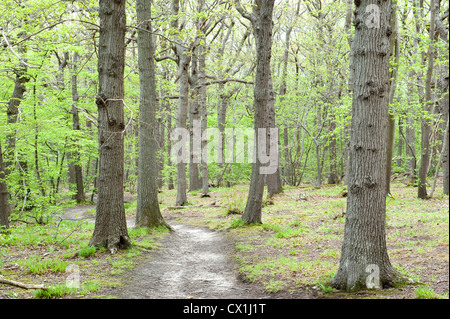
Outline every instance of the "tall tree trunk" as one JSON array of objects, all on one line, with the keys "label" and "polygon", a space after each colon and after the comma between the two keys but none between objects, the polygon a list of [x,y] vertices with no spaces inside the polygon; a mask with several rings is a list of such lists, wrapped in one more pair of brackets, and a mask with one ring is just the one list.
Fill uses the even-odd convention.
[{"label": "tall tree trunk", "polygon": [[[8,103],[7,110],[7,122],[8,126],[13,126],[18,122],[19,108],[20,104],[24,97],[26,90],[25,84],[29,82],[30,80],[26,73],[27,72],[26,68],[19,67],[16,71],[16,76],[14,88],[13,93]],[[5,157],[4,161],[5,167],[5,175],[9,175],[9,174],[13,169],[15,148],[16,146],[16,132],[7,134],[6,138]]]},{"label": "tall tree trunk", "polygon": [[[206,51],[204,45],[200,45],[198,49],[199,75],[200,88],[199,91],[199,106],[202,114],[201,125],[202,136],[201,137],[202,161],[201,159],[202,167],[202,197],[209,197],[209,181],[207,161],[207,136],[206,132],[207,128],[207,109],[206,80]],[[203,0],[200,3],[200,8],[202,8],[204,4]]]},{"label": "tall tree trunk", "polygon": [[[76,51],[73,56],[73,63],[72,86],[72,99],[73,103],[71,112],[73,121],[72,122],[72,129],[75,131],[81,131],[79,115],[77,104],[79,99],[77,79],[77,72],[78,54]],[[74,177],[74,181],[76,186],[76,192],[73,198],[79,203],[83,202],[85,199],[82,168],[81,162],[78,150],[71,154],[72,161],[71,166],[73,166]],[[75,147],[79,150],[79,145]],[[78,139],[73,142],[77,143]]]},{"label": "tall tree trunk", "polygon": [[328,184],[336,184],[340,181],[339,180],[337,172],[337,162],[336,141],[336,134],[335,136],[334,132],[336,129],[336,124],[333,115],[333,117],[330,124],[330,131],[332,134],[330,137],[331,140],[329,145],[330,157],[330,171],[328,177]]},{"label": "tall tree trunk", "polygon": [[124,205],[124,190],[123,186],[124,174],[124,74],[126,21],[125,0],[100,0],[99,7],[100,29],[98,66],[99,80],[99,93],[96,99],[98,110],[99,160],[98,197],[96,219],[94,232],[89,244],[93,246],[104,246],[113,252],[119,249],[124,249],[130,247],[131,243],[128,233]]},{"label": "tall tree trunk", "polygon": [[6,182],[5,179],[5,171],[1,142],[0,145],[0,235],[2,231],[2,228],[5,229],[9,227],[9,223],[8,218],[10,214],[10,208],[8,200],[9,199],[9,195]]},{"label": "tall tree trunk", "polygon": [[[224,174],[223,169],[224,171],[225,151],[225,128],[226,122],[227,110],[229,103],[230,96],[225,92],[225,84],[220,83],[219,86],[220,97],[220,101],[217,108],[217,113],[218,127],[220,135],[220,138],[218,152],[219,164],[218,162],[219,171],[217,175],[216,184],[217,187],[220,187]],[[227,151],[233,151],[232,149]]]},{"label": "tall tree trunk", "polygon": [[151,2],[146,0],[136,0],[136,9],[137,21],[140,26],[138,30],[138,59],[140,90],[139,121],[139,145],[138,180],[137,208],[135,227],[149,227],[168,226],[161,215],[158,198],[157,173],[157,154],[158,148],[157,144],[158,130],[156,123],[156,110],[157,102],[154,57],[154,47],[152,38],[151,13]]},{"label": "tall tree trunk", "polygon": [[170,109],[168,107],[167,122],[168,127],[167,132],[167,164],[169,172],[168,173],[168,180],[167,184],[168,186],[168,190],[173,190],[174,188],[173,176],[172,171],[171,150],[172,142],[170,136],[172,128],[172,117],[170,113]]},{"label": "tall tree trunk", "polygon": [[398,129],[399,135],[398,133],[399,139],[398,137],[397,156],[397,167],[401,168],[402,166],[403,148],[403,134],[404,136],[403,127],[403,122],[401,118],[402,117],[399,117],[398,124]]},{"label": "tall tree trunk", "polygon": [[165,146],[164,135],[165,137],[165,127],[163,123],[162,113],[161,115],[157,120],[158,125],[157,126],[158,130],[157,137],[157,177],[158,175],[157,181],[158,189],[161,190],[163,186],[164,182],[164,161],[165,156],[164,152]]},{"label": "tall tree trunk", "polygon": [[[449,195],[449,145],[448,141],[450,141],[449,136],[449,131],[447,130],[445,134],[444,140],[446,139],[447,143],[444,145],[442,158],[443,174],[443,193]],[[446,96],[441,100],[442,105],[443,115],[447,122],[449,121],[449,112],[448,105],[449,99],[448,95],[449,89],[449,80],[448,73],[446,79],[444,79],[445,83],[441,87],[441,91]]]},{"label": "tall tree trunk", "polygon": [[[399,279],[399,275],[389,261],[386,244],[386,204],[385,179],[389,98],[389,56],[391,1],[381,1],[375,9],[371,0],[362,0],[356,3],[355,17],[354,57],[355,77],[352,110],[351,136],[349,150],[350,154],[348,184],[348,196],[344,238],[338,271],[331,283],[336,288],[350,291],[367,288],[391,286]],[[372,272],[375,282],[368,281],[368,272]]]},{"label": "tall tree trunk", "polygon": [[[277,167],[275,173],[269,174],[266,177],[268,196],[271,197],[282,192],[283,190],[282,186],[281,179],[279,160],[280,159],[279,152],[278,143],[274,145],[268,144],[267,152],[274,152],[270,148],[275,146],[278,160]],[[269,107],[268,116],[267,115],[268,123],[268,127],[277,129],[275,134],[277,135],[277,140],[279,140],[279,131],[276,125],[275,114],[275,99],[273,87],[272,77],[270,75],[269,88],[271,91]],[[269,130],[267,133],[267,141],[271,141],[271,134]]]},{"label": "tall tree trunk", "polygon": [[[180,40],[177,34],[174,39],[178,42],[173,46],[178,58],[179,82],[179,104],[176,121],[176,128],[179,130],[186,130],[187,126],[186,127],[189,102],[189,68],[191,61],[191,56],[186,48],[178,43],[182,40]],[[183,157],[183,159],[177,162],[177,185],[176,206],[183,206],[187,204],[187,197],[186,190],[187,186],[186,177],[186,164]],[[172,16],[177,17],[180,10],[180,0],[172,0],[171,9]],[[171,21],[171,26],[174,30],[178,30],[178,19],[176,18]]]},{"label": "tall tree trunk", "polygon": [[257,63],[254,90],[254,124],[256,145],[255,150],[255,162],[252,166],[251,180],[250,185],[247,203],[242,219],[247,223],[261,223],[262,198],[263,198],[265,175],[261,174],[260,169],[263,168],[259,156],[260,150],[258,129],[263,128],[268,129],[268,116],[270,111],[270,107],[272,91],[270,86],[271,72],[270,66],[272,45],[272,36],[274,0],[256,0],[253,9],[253,13],[250,15],[242,8],[239,0],[235,0],[236,7],[241,14],[252,22],[256,41]]},{"label": "tall tree trunk", "polygon": [[[202,182],[199,173],[199,165],[201,154],[201,131],[198,130],[201,119],[201,109],[199,103],[200,95],[199,88],[197,88],[198,82],[198,56],[193,56],[191,63],[191,79],[192,83],[191,85],[193,93],[193,98],[190,102],[189,111],[190,109],[189,116],[190,150],[189,173],[189,191],[196,191],[202,188]],[[194,127],[198,129],[194,131]]]},{"label": "tall tree trunk", "polygon": [[[399,59],[400,55],[399,46],[400,44],[398,27],[397,8],[397,4],[393,2],[390,21],[392,33],[390,43],[390,57],[394,57],[393,65],[389,77],[391,80],[389,94],[389,106],[390,110],[394,99],[397,83],[397,79]],[[392,160],[394,152],[395,132],[395,116],[391,110],[389,112],[388,119],[389,126],[388,131],[387,149],[386,182],[386,194],[391,194],[390,186],[392,171]]]},{"label": "tall tree trunk", "polygon": [[[187,116],[189,91],[189,75],[188,73],[190,61],[191,60],[190,56],[182,54],[180,55],[179,70],[179,78],[180,88],[179,105],[176,122],[176,127],[179,129],[186,129]],[[187,197],[186,190],[187,186],[186,179],[186,163],[182,160],[177,162],[177,185],[176,206],[183,206],[187,204]]]},{"label": "tall tree trunk", "polygon": [[[421,127],[422,128],[421,135],[421,161],[418,174],[419,179],[418,192],[418,198],[423,199],[428,199],[427,190],[427,183],[428,167],[430,148],[430,143],[429,138],[431,131],[430,123],[426,117],[422,118]],[[434,63],[434,50],[435,28],[435,9],[434,0],[431,0],[430,7],[431,12],[430,17],[430,24],[429,35],[430,41],[428,51],[428,63],[425,84],[425,93],[424,112],[430,112],[432,104],[432,97],[431,86]]]}]

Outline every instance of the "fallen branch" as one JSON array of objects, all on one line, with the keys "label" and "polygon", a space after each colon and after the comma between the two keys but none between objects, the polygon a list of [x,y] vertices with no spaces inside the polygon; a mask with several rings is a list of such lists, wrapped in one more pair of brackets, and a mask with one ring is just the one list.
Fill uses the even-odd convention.
[{"label": "fallen branch", "polygon": [[3,277],[5,276],[0,275],[0,284],[4,284],[21,288],[26,289],[42,289],[44,290],[49,289],[42,284],[42,285],[27,284],[16,281],[10,280]]}]

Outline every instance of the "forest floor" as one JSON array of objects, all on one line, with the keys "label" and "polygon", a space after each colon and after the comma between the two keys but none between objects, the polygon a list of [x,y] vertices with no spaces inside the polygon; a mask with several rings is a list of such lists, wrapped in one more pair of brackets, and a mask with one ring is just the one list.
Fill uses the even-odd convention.
[{"label": "forest floor", "polygon": [[[310,186],[286,188],[283,193],[264,201],[263,224],[247,226],[242,224],[239,213],[244,209],[248,186],[240,185],[229,188],[211,188],[210,197],[200,198],[200,192],[189,192],[188,197],[189,205],[183,208],[173,207],[176,192],[165,190],[159,194],[163,216],[175,228],[174,233],[163,229],[132,229],[136,204],[135,195],[127,195],[126,211],[133,248],[112,255],[106,250],[93,250],[87,246],[94,227],[95,206],[62,207],[61,218],[45,225],[13,224],[9,235],[0,235],[0,276],[27,283],[44,284],[52,289],[33,291],[0,284],[0,298],[243,298],[334,298],[359,299],[448,298],[449,282],[449,197],[443,194],[440,185],[433,199],[424,201],[416,198],[416,189],[396,180],[392,186],[393,197],[387,198],[387,244],[391,263],[403,275],[414,280],[415,284],[380,290],[371,290],[349,293],[334,290],[327,284],[336,272],[339,262],[345,219],[346,198],[342,196],[342,186],[325,186],[318,190]],[[81,279],[78,288],[67,288],[67,282],[77,276]]]}]

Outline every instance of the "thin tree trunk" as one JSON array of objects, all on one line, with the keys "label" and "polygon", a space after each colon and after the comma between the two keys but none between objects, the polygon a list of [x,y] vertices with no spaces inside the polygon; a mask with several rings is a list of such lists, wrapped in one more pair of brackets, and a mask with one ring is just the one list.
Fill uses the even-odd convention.
[{"label": "thin tree trunk", "polygon": [[200,95],[199,90],[197,87],[199,77],[198,74],[198,56],[193,56],[191,64],[191,78],[193,90],[193,98],[190,102],[189,122],[190,144],[189,179],[189,191],[196,191],[202,188],[202,182],[199,173],[199,160],[201,156],[201,133],[193,128],[198,128],[201,118],[201,108],[199,104]]},{"label": "thin tree trunk", "polygon": [[337,163],[336,142],[336,134],[335,136],[334,132],[336,129],[336,124],[334,118],[331,120],[330,127],[330,132],[332,132],[332,134],[330,137],[331,140],[329,145],[330,157],[329,156],[330,162],[330,170],[328,178],[328,184],[336,184],[340,181],[339,180],[337,172]]},{"label": "thin tree trunk", "polygon": [[125,0],[100,0],[99,7],[100,28],[98,69],[99,77],[99,93],[96,99],[98,111],[99,159],[98,200],[95,227],[93,235],[90,241],[91,246],[103,246],[114,252],[118,249],[126,249],[132,244],[128,235],[124,204],[124,131],[125,127],[124,118],[124,74],[126,21]]},{"label": "thin tree trunk", "polygon": [[5,171],[1,142],[0,145],[0,235],[2,231],[2,227],[4,229],[9,228],[9,223],[8,218],[10,214],[10,208],[8,200],[9,199],[9,195],[6,182],[5,179]]},{"label": "thin tree trunk", "polygon": [[166,223],[161,215],[158,198],[157,173],[157,154],[158,148],[157,144],[158,130],[156,123],[156,114],[157,102],[154,57],[154,47],[152,38],[151,11],[151,2],[146,0],[136,0],[136,14],[139,27],[138,32],[138,58],[140,86],[139,125],[139,145],[138,180],[138,192],[135,227],[152,227],[165,226],[170,228]]},{"label": "thin tree trunk", "polygon": [[[178,58],[179,80],[180,85],[179,88],[179,104],[176,122],[176,128],[180,130],[186,130],[187,126],[186,126],[189,102],[189,66],[191,62],[191,57],[186,48],[177,43],[174,48]],[[183,206],[187,204],[187,196],[186,191],[187,187],[186,176],[186,164],[183,157],[183,159],[177,162],[177,185],[176,206]],[[180,4],[180,0],[172,0],[171,11],[172,9],[172,15],[176,17],[179,13]],[[178,19],[174,19],[171,23],[171,27],[174,29],[178,29]],[[175,36],[176,41],[180,42],[179,36]]]},{"label": "thin tree trunk", "polygon": [[445,151],[445,148],[448,147],[449,127],[449,119],[447,114],[446,124],[446,128],[444,134],[444,139],[441,153],[437,164],[436,169],[434,180],[432,187],[432,189],[429,196],[432,198],[435,190],[436,184],[438,177],[439,172],[441,164],[442,164]]},{"label": "thin tree trunk", "polygon": [[[72,99],[73,103],[71,113],[72,111],[72,120],[73,118],[72,129],[75,131],[81,131],[79,115],[77,105],[79,98],[77,80],[77,65],[79,56],[76,51],[73,56],[73,63],[72,86]],[[73,197],[78,203],[82,203],[85,199],[82,168],[81,161],[79,154],[79,148],[77,145],[78,150],[71,154],[72,161],[71,166],[73,166],[76,189],[76,193]],[[73,142],[77,143],[78,139]]]},{"label": "thin tree trunk", "polygon": [[[397,4],[393,2],[392,8],[391,17],[390,21],[392,33],[390,43],[390,57],[394,56],[394,64],[392,67],[392,71],[389,78],[391,79],[389,95],[389,108],[391,109],[391,106],[394,101],[394,99],[397,83],[397,79],[399,59],[400,55],[399,48],[400,41],[399,40],[398,21],[397,14]],[[391,194],[390,186],[392,171],[392,160],[394,152],[395,130],[395,116],[390,109],[388,120],[389,126],[388,130],[387,153],[386,178],[386,194]]]},{"label": "thin tree trunk", "polygon": [[[423,199],[428,199],[427,190],[427,184],[428,166],[430,151],[430,144],[429,137],[431,132],[431,128],[427,118],[423,118],[421,124],[422,131],[421,132],[421,146],[422,150],[421,155],[421,161],[418,174],[419,175],[418,198]],[[425,84],[425,95],[424,112],[430,112],[432,104],[431,86],[434,62],[434,50],[435,28],[435,11],[434,0],[431,0],[430,6],[431,10],[429,35],[430,41],[428,51],[428,63]]]},{"label": "thin tree trunk", "polygon": [[[202,167],[202,197],[209,197],[209,182],[207,160],[207,136],[206,132],[207,128],[207,105],[206,84],[205,86],[206,78],[206,52],[205,47],[206,46],[202,45],[198,48],[199,76],[200,87],[199,92],[199,107],[201,111],[202,116],[201,123],[201,128],[202,134],[201,138],[202,160],[201,159]],[[201,1],[200,4],[200,8],[202,8],[205,2]]]},{"label": "thin tree trunk", "polygon": [[[268,143],[267,152],[273,152],[270,147],[275,147],[276,149],[278,161],[277,166],[275,173],[266,175],[267,184],[268,196],[271,197],[282,192],[283,190],[282,186],[281,179],[279,160],[280,159],[279,152],[278,143],[274,145]],[[279,131],[276,125],[275,114],[275,99],[273,87],[272,77],[270,75],[269,88],[271,91],[268,116],[268,128],[276,128],[277,141],[279,139]],[[272,138],[269,130],[267,133],[267,141],[271,141]]]},{"label": "thin tree trunk", "polygon": [[397,167],[400,168],[402,167],[403,149],[403,139],[402,137],[404,133],[403,132],[403,122],[401,118],[402,117],[399,117],[398,124],[398,129],[399,135],[398,133],[399,139],[398,137],[397,156]]}]

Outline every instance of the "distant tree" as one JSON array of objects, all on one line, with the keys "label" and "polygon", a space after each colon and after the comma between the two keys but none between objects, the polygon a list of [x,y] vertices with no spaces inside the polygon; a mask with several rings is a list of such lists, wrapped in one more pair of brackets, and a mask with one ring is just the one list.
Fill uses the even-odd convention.
[{"label": "distant tree", "polygon": [[137,32],[138,34],[138,59],[140,87],[139,124],[139,151],[138,174],[138,192],[136,216],[136,227],[156,227],[162,225],[167,226],[161,214],[158,200],[157,171],[156,162],[157,143],[156,106],[157,102],[154,57],[154,47],[152,38],[151,11],[151,2],[146,0],[136,0],[136,11],[139,28]]},{"label": "distant tree", "polygon": [[2,147],[0,142],[0,230],[1,232],[1,228],[8,228],[9,226],[8,218],[10,213],[10,209],[8,201],[9,193],[8,194],[7,186],[5,180],[5,170],[2,152]]}]

